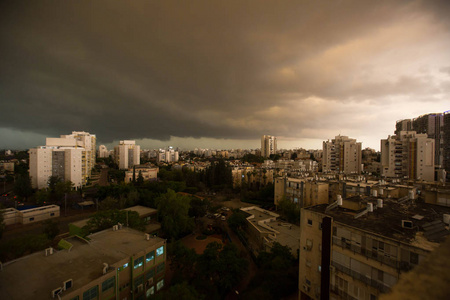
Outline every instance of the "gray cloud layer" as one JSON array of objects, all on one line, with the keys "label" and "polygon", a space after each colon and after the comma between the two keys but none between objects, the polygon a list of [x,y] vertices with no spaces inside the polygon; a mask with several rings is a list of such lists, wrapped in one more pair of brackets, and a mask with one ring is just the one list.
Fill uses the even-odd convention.
[{"label": "gray cloud layer", "polygon": [[343,134],[368,135],[355,130],[355,123],[367,123],[358,127],[376,132],[377,122],[385,119],[393,130],[393,120],[403,118],[394,114],[413,104],[411,114],[428,112],[448,105],[448,61],[450,50],[449,1],[314,1],[61,1],[40,1],[12,1],[2,4],[0,20],[1,55],[0,62],[0,99],[2,107],[0,127],[49,135],[64,134],[73,130],[84,130],[96,133],[100,141],[147,138],[167,141],[171,137],[253,139],[265,133],[291,138],[331,138],[341,130]]}]

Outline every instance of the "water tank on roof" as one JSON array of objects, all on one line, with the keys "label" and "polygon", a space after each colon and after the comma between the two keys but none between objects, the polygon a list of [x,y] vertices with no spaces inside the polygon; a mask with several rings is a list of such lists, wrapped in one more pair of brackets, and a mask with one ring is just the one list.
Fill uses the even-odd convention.
[{"label": "water tank on roof", "polygon": [[372,191],[373,197],[377,197],[378,192],[376,192],[378,191],[374,189],[374,190]]},{"label": "water tank on roof", "polygon": [[382,208],[383,206],[383,200],[381,199],[377,199],[377,208]]},{"label": "water tank on roof", "polygon": [[337,195],[337,204],[340,206],[344,205],[343,204],[343,200],[341,195]]}]

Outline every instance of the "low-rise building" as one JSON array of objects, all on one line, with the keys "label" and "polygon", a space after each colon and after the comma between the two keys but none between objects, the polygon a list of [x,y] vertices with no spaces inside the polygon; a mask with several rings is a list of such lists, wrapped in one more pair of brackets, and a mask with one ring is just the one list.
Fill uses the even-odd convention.
[{"label": "low-rise building", "polygon": [[120,229],[113,228],[96,233],[89,236],[89,241],[75,237],[65,240],[70,249],[57,251],[51,248],[20,259],[3,264],[0,274],[0,298],[12,300],[33,299],[37,300],[42,299],[82,300],[93,299],[146,299],[164,287],[164,280],[166,265],[166,241],[132,229],[124,227]]},{"label": "low-rise building", "polygon": [[139,176],[139,174],[141,174],[144,180],[144,181],[155,180],[157,179],[157,175],[159,171],[159,167],[154,167],[147,165],[139,165],[132,168],[129,168],[125,173],[125,182],[132,182],[134,177],[135,180],[137,180]]},{"label": "low-rise building", "polygon": [[406,272],[422,261],[444,238],[449,232],[445,227],[445,215],[450,213],[449,208],[417,202],[410,198],[396,199],[360,195],[344,200],[339,196],[336,202],[329,205],[323,204],[301,209],[300,259],[299,264],[299,291],[301,299],[320,299],[322,295],[329,295],[331,299],[377,299],[383,293],[388,292],[397,281],[401,273]]},{"label": "low-rise building", "polygon": [[53,218],[60,217],[60,207],[56,205],[47,205],[49,206],[36,207],[20,210],[13,208],[8,208],[1,211],[3,213],[4,223],[5,225],[22,224],[27,224],[42,221]]},{"label": "low-rise building", "polygon": [[277,242],[282,245],[290,248],[294,257],[298,257],[300,228],[299,226],[279,220],[279,215],[273,212],[262,209],[258,207],[253,206],[240,209],[248,214],[247,221],[248,225],[246,231],[248,238],[248,244],[255,255],[262,251],[269,252],[272,247],[274,242]]},{"label": "low-rise building", "polygon": [[304,178],[300,179],[296,178],[278,177],[275,180],[274,204],[277,205],[284,198],[297,204],[301,207],[305,207],[329,202],[329,198],[328,183],[324,182],[315,181],[310,178],[308,179]]}]

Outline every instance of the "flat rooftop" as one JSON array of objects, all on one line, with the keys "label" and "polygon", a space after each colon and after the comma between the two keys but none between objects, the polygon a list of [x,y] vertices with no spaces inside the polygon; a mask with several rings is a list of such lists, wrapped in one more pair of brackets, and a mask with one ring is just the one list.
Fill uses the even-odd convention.
[{"label": "flat rooftop", "polygon": [[120,230],[115,231],[109,229],[87,236],[91,239],[89,243],[74,237],[67,240],[73,245],[71,250],[55,251],[52,255],[46,256],[44,250],[3,265],[3,269],[0,273],[0,299],[51,299],[50,295],[52,290],[62,286],[63,282],[69,279],[73,279],[73,289],[77,289],[83,286],[102,275],[103,263],[107,263],[111,267],[118,267],[115,263],[149,247],[164,243],[163,239],[154,236],[147,241],[143,232],[124,227]]},{"label": "flat rooftop", "polygon": [[[400,203],[397,199],[383,198],[383,208],[377,208],[377,197],[364,197],[356,196],[349,199],[345,199],[343,206],[339,206],[325,213],[328,204],[323,204],[309,207],[303,209],[322,213],[331,217],[336,221],[360,229],[382,235],[389,238],[393,238],[408,243],[412,243],[415,238],[418,231],[423,231],[423,225],[443,219],[443,214],[450,214],[450,207],[445,207],[437,205],[433,205],[410,200]],[[354,202],[361,201],[363,208],[356,211],[351,209],[344,208],[346,205],[345,201]],[[354,216],[365,209],[367,202],[373,203],[373,212],[369,212],[355,220]],[[408,220],[413,222],[413,228],[402,228],[402,220]]]},{"label": "flat rooftop", "polygon": [[134,211],[138,213],[140,217],[149,215],[158,213],[157,212],[157,209],[147,207],[138,205],[139,206],[135,206],[123,209],[125,211]]},{"label": "flat rooftop", "polygon": [[300,246],[300,227],[296,225],[284,222],[278,221],[272,221],[264,224],[277,231],[276,238],[271,240],[279,243],[282,245],[290,247],[293,253],[296,253],[296,251]]}]

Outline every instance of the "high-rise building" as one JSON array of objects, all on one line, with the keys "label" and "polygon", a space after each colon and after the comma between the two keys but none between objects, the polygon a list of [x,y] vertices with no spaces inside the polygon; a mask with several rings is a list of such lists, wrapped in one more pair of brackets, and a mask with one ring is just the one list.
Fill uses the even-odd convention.
[{"label": "high-rise building", "polygon": [[105,158],[109,157],[109,153],[110,154],[105,145],[100,145],[99,147],[98,154],[99,158]]},{"label": "high-rise building", "polygon": [[70,135],[63,135],[59,138],[46,138],[46,146],[42,146],[35,148],[29,150],[30,158],[29,171],[33,188],[43,188],[47,187],[47,182],[50,176],[57,176],[64,181],[71,181],[76,188],[86,184],[89,177],[90,177],[92,168],[94,167],[96,154],[95,152],[96,136],[85,132],[74,132]]},{"label": "high-rise building", "polygon": [[382,175],[388,177],[394,177],[430,181],[435,181],[434,172],[435,139],[428,138],[426,134],[419,134],[414,131],[402,131],[395,136],[390,136],[386,139],[381,139],[381,161]]},{"label": "high-rise building", "polygon": [[[401,131],[414,131],[420,134],[426,134],[427,136],[435,141],[435,147],[434,162],[436,174],[438,180],[444,179],[443,177],[445,173],[444,169],[448,174],[450,170],[450,160],[445,158],[450,156],[449,152],[450,150],[450,117],[448,117],[448,112],[442,113],[433,113],[422,115],[416,118],[397,121],[395,134],[399,135]],[[447,130],[448,134],[445,133]]]},{"label": "high-rise building", "polygon": [[277,148],[277,140],[275,136],[265,135],[263,135],[261,139],[261,156],[264,157],[270,157],[271,154],[276,154]]},{"label": "high-rise building", "polygon": [[323,141],[323,153],[322,168],[323,172],[335,172],[349,174],[354,173],[359,174],[362,170],[362,146],[361,142],[357,142],[356,139],[352,139],[346,136],[339,135],[330,141]]},{"label": "high-rise building", "polygon": [[127,140],[119,141],[119,145],[114,147],[114,159],[120,169],[127,169],[136,165],[140,165],[140,146],[135,144],[135,141]]}]

